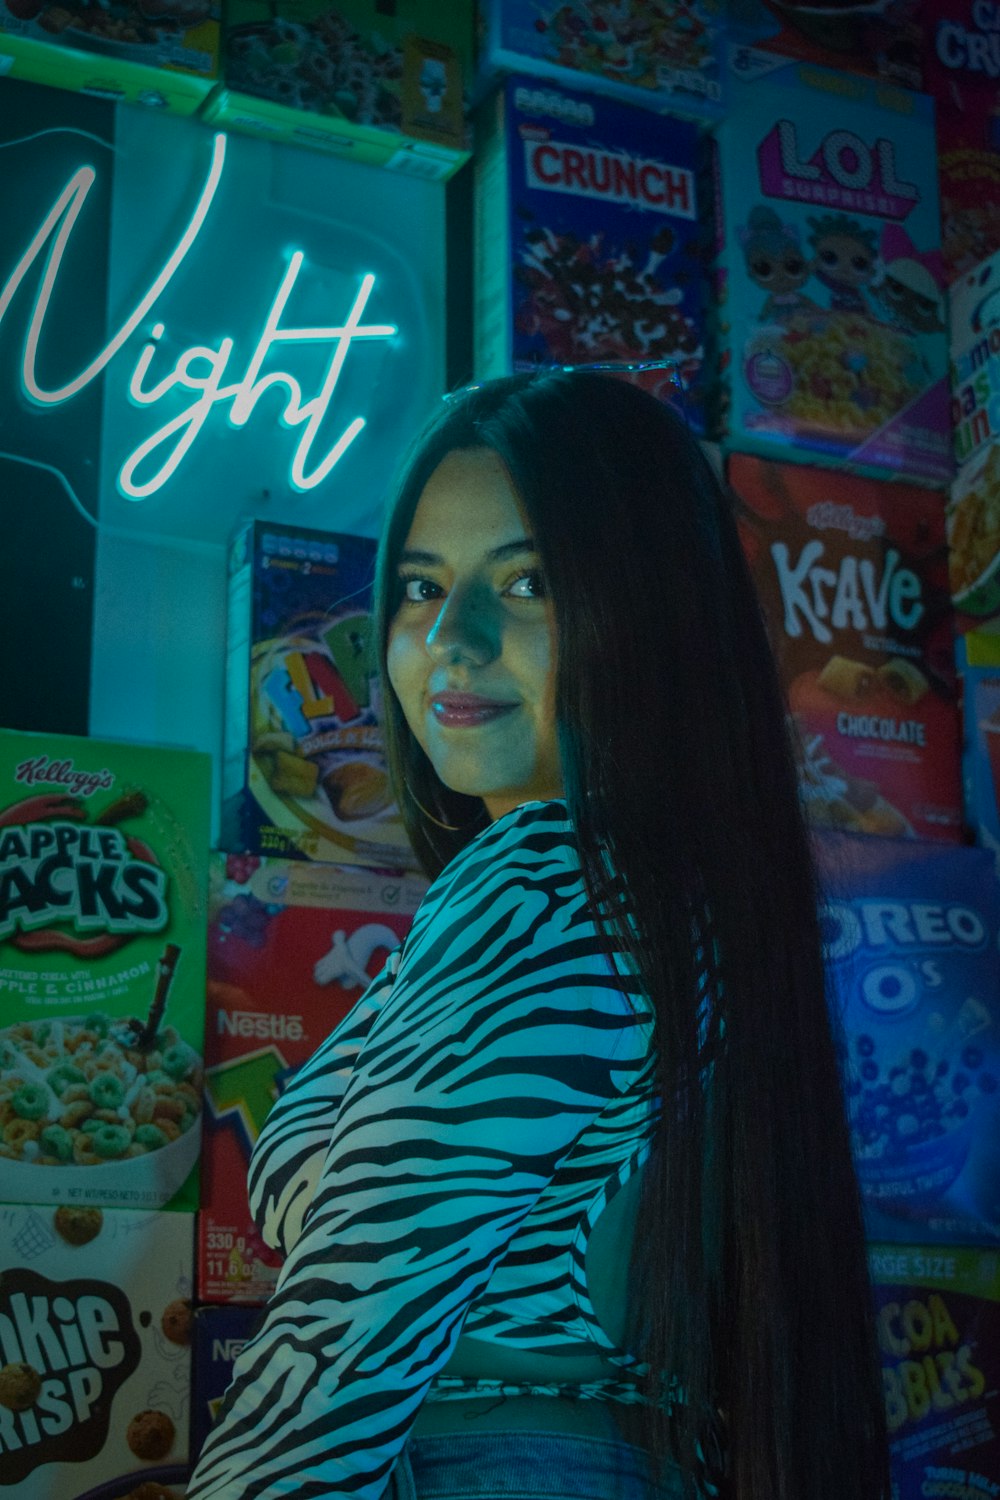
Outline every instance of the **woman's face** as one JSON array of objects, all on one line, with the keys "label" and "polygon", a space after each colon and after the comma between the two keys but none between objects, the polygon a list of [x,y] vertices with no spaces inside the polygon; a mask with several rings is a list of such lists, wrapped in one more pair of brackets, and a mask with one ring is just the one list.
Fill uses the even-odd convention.
[{"label": "woman's face", "polygon": [[500,458],[489,448],[453,450],[435,470],[420,497],[398,565],[403,597],[390,626],[387,672],[410,728],[443,783],[454,791],[481,798],[493,819],[526,801],[560,797],[562,788],[555,727],[554,688],[556,660],[555,621],[525,513]]}]

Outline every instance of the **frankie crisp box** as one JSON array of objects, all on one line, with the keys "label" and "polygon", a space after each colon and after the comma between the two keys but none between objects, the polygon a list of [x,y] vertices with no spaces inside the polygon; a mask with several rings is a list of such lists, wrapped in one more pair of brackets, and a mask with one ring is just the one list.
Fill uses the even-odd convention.
[{"label": "frankie crisp box", "polygon": [[738,502],[738,527],[769,627],[772,645],[795,725],[800,787],[809,820],[815,825],[886,836],[958,841],[962,822],[959,721],[944,537],[944,496],[922,488],[734,454],[727,471]]},{"label": "frankie crisp box", "polygon": [[282,1260],[262,1240],[249,1215],[247,1177],[250,1155],[270,1108],[295,1072],[346,1015],[408,931],[427,884],[421,877],[382,875],[367,870],[233,855],[213,855],[211,864],[206,1051],[206,1103],[199,1242],[198,1296],[205,1301],[263,1303],[273,1290]]},{"label": "frankie crisp box", "polygon": [[475,359],[478,378],[487,378],[547,365],[670,360],[676,367],[634,375],[631,379],[662,399],[678,398],[693,430],[704,432],[704,269],[711,242],[701,219],[710,208],[710,194],[699,195],[700,138],[693,123],[658,116],[610,99],[515,76],[485,104],[478,120],[475,198]]},{"label": "frankie crisp box", "polygon": [[180,1496],[188,1473],[193,1215],[147,1213],[67,1206],[0,1206],[0,1378],[0,1495],[5,1500],[120,1500],[145,1483],[156,1485],[157,1496]]},{"label": "frankie crisp box", "polygon": [[416,866],[389,788],[378,718],[378,686],[369,636],[375,541],[255,521],[237,534],[230,547],[223,789],[222,845],[229,850],[376,867]]},{"label": "frankie crisp box", "polygon": [[877,1244],[868,1247],[883,1378],[895,1500],[925,1500],[929,1496],[989,1497],[1000,1493],[1000,1258],[995,1251]]},{"label": "frankie crisp box", "polygon": [[719,356],[718,434],[731,449],[942,485],[953,470],[949,414],[948,359],[931,99],[886,84],[745,48],[734,50],[733,108],[717,135]]},{"label": "frankie crisp box", "polygon": [[841,1029],[842,1067],[853,1155],[865,1211],[868,1239],[910,1244],[1000,1245],[1000,981],[996,959],[1000,925],[1000,895],[991,854],[986,850],[826,833],[814,838],[824,902],[821,912],[831,1004]]},{"label": "frankie crisp box", "polygon": [[200,1144],[210,759],[202,753],[69,737],[2,731],[0,746],[0,1202],[75,1203],[112,1207],[193,1209],[197,1203],[197,1160]]}]

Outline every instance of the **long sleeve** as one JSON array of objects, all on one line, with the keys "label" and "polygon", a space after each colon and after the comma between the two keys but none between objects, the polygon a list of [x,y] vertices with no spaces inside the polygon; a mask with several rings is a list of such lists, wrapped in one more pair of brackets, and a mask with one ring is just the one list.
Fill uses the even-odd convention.
[{"label": "long sleeve", "polygon": [[[237,1361],[235,1377],[188,1492],[189,1500],[316,1500],[339,1496],[377,1500],[433,1378],[450,1357],[469,1307],[484,1289],[507,1247],[588,1124],[633,1081],[649,1053],[648,1019],[629,1001],[630,984],[611,969],[589,916],[571,829],[562,803],[528,804],[498,821],[453,861],[429,892],[408,938],[392,988],[369,1026],[338,1106],[302,1231],[289,1255],[262,1328]],[[313,1123],[309,1091],[303,1083],[296,1093],[308,1129]]]}]

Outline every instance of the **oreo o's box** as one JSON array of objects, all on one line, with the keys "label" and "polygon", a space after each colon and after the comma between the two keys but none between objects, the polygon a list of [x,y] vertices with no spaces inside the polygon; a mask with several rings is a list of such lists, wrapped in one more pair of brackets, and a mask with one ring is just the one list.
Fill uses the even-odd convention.
[{"label": "oreo o's box", "polygon": [[996,1251],[878,1244],[868,1247],[883,1375],[894,1497],[898,1500],[925,1500],[929,1495],[975,1500],[1000,1494],[1000,1258]]},{"label": "oreo o's box", "polygon": [[191,1359],[193,1215],[146,1213],[65,1205],[57,1207],[0,1206],[0,1495],[5,1500],[154,1500],[180,1500],[188,1477]]},{"label": "oreo o's box", "polygon": [[648,109],[716,119],[724,110],[723,83],[724,15],[720,0],[568,0],[480,0],[480,73],[486,77],[508,70],[528,74],[557,85],[613,96]]},{"label": "oreo o's box", "polygon": [[476,255],[475,356],[477,377],[484,379],[542,366],[670,361],[672,367],[630,377],[663,400],[675,399],[695,430],[703,433],[704,269],[707,240],[701,221],[711,206],[699,193],[699,135],[692,123],[657,116],[609,99],[519,77],[508,79],[483,108],[476,162]]},{"label": "oreo o's box", "polygon": [[962,818],[959,723],[945,549],[943,497],[925,489],[734,454],[727,470],[738,501],[738,526],[769,627],[772,644],[795,724],[800,788],[812,824],[854,832],[955,841],[960,838]]},{"label": "oreo o's box", "polygon": [[996,959],[1000,934],[1000,892],[991,855],[985,850],[822,833],[815,841],[824,896],[823,924],[832,1008],[842,1023],[843,1073],[854,1160],[864,1202],[869,1239],[915,1244],[995,1245],[1000,1239],[1000,973]]},{"label": "oreo o's box", "polygon": [[223,790],[222,843],[228,850],[384,868],[415,865],[390,789],[378,720],[378,685],[370,645],[372,581],[376,543],[369,539],[254,521],[236,535],[230,548]]},{"label": "oreo o's box", "polygon": [[932,483],[947,483],[952,471],[946,322],[938,214],[933,103],[926,96],[749,48],[733,50],[733,107],[717,134],[721,213],[718,263],[720,336],[719,432],[729,448]]},{"label": "oreo o's box", "polygon": [[282,1259],[264,1243],[250,1217],[247,1199],[249,1157],[273,1103],[297,1070],[336,1027],[382,969],[389,952],[402,942],[428,883],[418,876],[381,875],[367,870],[235,855],[213,855],[211,865],[206,1032],[206,1094],[202,1204],[199,1216],[199,1298],[206,1301],[263,1303],[274,1289]]},{"label": "oreo o's box", "polygon": [[0,735],[0,1202],[192,1209],[197,1205],[197,1164],[201,1135],[207,865],[210,801],[210,759],[201,753],[4,730]]}]

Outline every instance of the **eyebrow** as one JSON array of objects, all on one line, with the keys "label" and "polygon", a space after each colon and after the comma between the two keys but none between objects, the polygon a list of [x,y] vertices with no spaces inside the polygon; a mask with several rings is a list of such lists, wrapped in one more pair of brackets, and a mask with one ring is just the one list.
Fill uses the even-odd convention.
[{"label": "eyebrow", "polygon": [[[501,560],[525,552],[533,552],[537,550],[533,538],[525,537],[508,542],[490,550],[486,555],[489,560]],[[441,555],[419,550],[405,550],[400,554],[399,565],[408,564],[441,565],[445,560]]]}]

